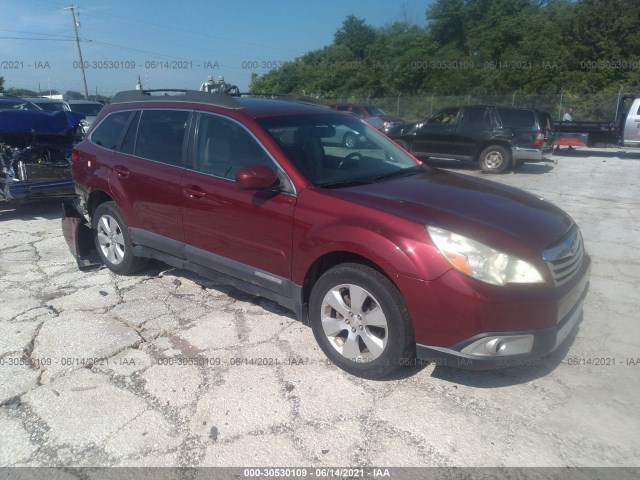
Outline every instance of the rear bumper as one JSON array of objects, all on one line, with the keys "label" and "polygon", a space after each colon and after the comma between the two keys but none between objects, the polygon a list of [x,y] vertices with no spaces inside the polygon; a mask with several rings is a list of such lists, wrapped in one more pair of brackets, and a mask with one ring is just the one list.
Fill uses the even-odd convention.
[{"label": "rear bumper", "polygon": [[547,147],[540,149],[535,148],[513,147],[512,150],[512,158],[515,160],[531,161],[536,162],[544,161],[546,159],[544,157],[553,153],[553,147]]},{"label": "rear bumper", "polygon": [[73,182],[72,180],[28,182],[15,182],[9,183],[4,181],[0,182],[0,200],[11,200],[15,202],[24,202],[60,198],[69,197],[75,194]]},{"label": "rear bumper", "polygon": [[96,250],[93,238],[93,233],[87,221],[78,211],[73,201],[67,200],[62,203],[62,215],[61,226],[65,240],[80,270],[87,270],[100,267],[102,264]]}]

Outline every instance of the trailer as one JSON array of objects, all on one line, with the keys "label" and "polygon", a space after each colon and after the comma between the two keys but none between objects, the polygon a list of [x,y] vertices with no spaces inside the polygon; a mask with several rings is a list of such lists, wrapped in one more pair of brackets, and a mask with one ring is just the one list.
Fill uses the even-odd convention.
[{"label": "trailer", "polygon": [[610,121],[601,122],[579,121],[562,121],[554,123],[555,137],[554,145],[597,147],[640,147],[640,96],[635,94],[627,94],[620,97],[616,111],[616,118]]}]

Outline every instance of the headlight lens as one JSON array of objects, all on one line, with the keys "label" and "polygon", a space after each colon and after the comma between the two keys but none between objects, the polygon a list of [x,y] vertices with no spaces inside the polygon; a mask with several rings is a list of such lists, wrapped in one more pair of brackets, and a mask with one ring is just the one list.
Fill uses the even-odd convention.
[{"label": "headlight lens", "polygon": [[427,226],[427,231],[430,237],[442,255],[459,271],[475,279],[494,285],[504,285],[508,283],[543,283],[544,281],[539,271],[530,263],[497,250],[458,234],[437,227]]}]

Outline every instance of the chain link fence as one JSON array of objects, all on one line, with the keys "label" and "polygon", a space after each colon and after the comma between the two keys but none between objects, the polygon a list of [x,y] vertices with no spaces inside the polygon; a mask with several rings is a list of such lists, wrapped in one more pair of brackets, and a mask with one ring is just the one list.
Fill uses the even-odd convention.
[{"label": "chain link fence", "polygon": [[548,95],[524,94],[515,92],[510,95],[479,95],[471,93],[464,95],[447,96],[433,95],[423,95],[419,96],[402,94],[395,97],[343,97],[322,99],[331,103],[362,103],[371,104],[383,109],[387,113],[409,121],[421,119],[444,108],[465,105],[496,105],[535,108],[549,112],[554,120],[561,120],[566,109],[570,107],[574,108],[573,119],[577,121],[611,121],[615,119],[619,99],[624,93],[577,94],[565,93]]}]

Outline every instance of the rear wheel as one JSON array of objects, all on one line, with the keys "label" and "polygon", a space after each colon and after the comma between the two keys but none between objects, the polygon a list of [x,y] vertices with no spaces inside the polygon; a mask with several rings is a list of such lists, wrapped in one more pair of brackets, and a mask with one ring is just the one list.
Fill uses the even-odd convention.
[{"label": "rear wheel", "polygon": [[309,315],[314,335],[319,345],[330,360],[339,367],[351,374],[366,378],[384,378],[415,356],[415,343],[412,326],[408,311],[400,292],[387,278],[377,271],[363,265],[350,263],[336,266],[324,273],[316,283],[311,293]]},{"label": "rear wheel", "polygon": [[511,161],[511,156],[509,151],[504,147],[500,145],[491,145],[483,150],[480,154],[479,159],[480,166],[483,172],[488,173],[502,173],[509,168]]},{"label": "rear wheel", "polygon": [[92,226],[96,248],[103,263],[113,272],[125,275],[138,271],[146,265],[147,259],[134,256],[132,243],[128,228],[115,202],[105,202],[97,207],[92,218]]}]

